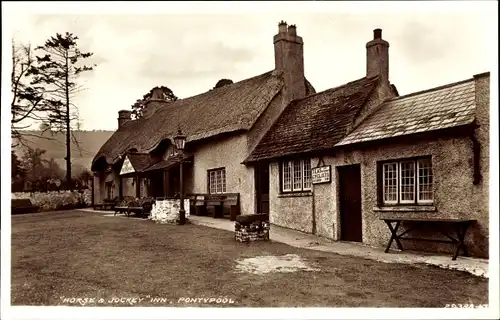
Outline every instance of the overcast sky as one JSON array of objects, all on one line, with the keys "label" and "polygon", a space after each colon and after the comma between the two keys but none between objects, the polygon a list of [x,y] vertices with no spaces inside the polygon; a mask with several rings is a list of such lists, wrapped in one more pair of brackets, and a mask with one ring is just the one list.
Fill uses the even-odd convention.
[{"label": "overcast sky", "polygon": [[478,73],[496,70],[497,42],[497,2],[478,3],[427,2],[419,4],[389,2],[384,4],[370,3],[344,4],[340,2],[321,3],[315,2],[266,5],[263,1],[253,6],[206,4],[143,3],[111,4],[81,3],[65,6],[38,6],[26,3],[16,7],[15,15],[10,15],[9,25],[16,41],[41,45],[49,37],[58,33],[72,32],[80,38],[78,43],[81,50],[94,52],[93,61],[98,65],[93,72],[84,75],[80,79],[87,89],[76,101],[84,129],[117,129],[117,110],[130,109],[131,104],[155,86],[168,86],[180,99],[205,92],[213,87],[220,78],[229,78],[236,82],[274,69],[273,37],[278,31],[277,23],[282,19],[297,26],[297,33],[304,39],[305,75],[318,92],[364,76],[366,65],[366,42],[372,39],[374,28],[383,28],[383,38],[390,43],[390,79],[402,95],[469,78]]}]

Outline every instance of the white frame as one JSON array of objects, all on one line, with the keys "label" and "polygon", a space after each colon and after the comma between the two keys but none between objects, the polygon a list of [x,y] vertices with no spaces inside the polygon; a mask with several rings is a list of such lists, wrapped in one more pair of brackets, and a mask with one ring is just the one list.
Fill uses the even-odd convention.
[{"label": "white frame", "polygon": [[[416,167],[415,160],[401,160],[403,161],[398,161],[397,163],[399,178],[397,187],[398,191],[398,195],[399,203],[404,204],[411,204],[416,203],[416,194],[415,196],[416,188],[415,183],[417,182],[415,178],[416,178]],[[412,163],[413,165],[413,199],[411,200],[403,200],[403,196],[402,179],[403,179],[402,172],[402,164],[405,163]]]},{"label": "white frame", "polygon": [[[287,160],[281,161],[281,188],[282,192],[289,192],[312,191],[312,173],[309,174],[310,180],[310,186],[305,188],[305,163],[309,162],[309,170],[311,173],[312,167],[311,159],[304,160],[304,159],[296,160]],[[300,187],[298,188],[295,187],[295,162],[299,160],[300,171]],[[285,168],[288,168],[290,173],[290,187],[285,189]]]},{"label": "white frame", "polygon": [[[384,204],[398,204],[399,202],[399,167],[398,162],[389,162],[387,163],[383,163],[382,166],[382,178],[383,182],[382,199]],[[385,176],[385,166],[387,165],[391,165],[393,164],[397,165],[396,166],[395,170],[396,176],[396,200],[385,200],[386,181]]]},{"label": "white frame", "polygon": [[[311,191],[312,189],[312,163],[311,159],[306,159],[308,160],[302,160],[302,182],[303,190],[306,191]],[[305,164],[308,163],[309,163],[309,187],[305,187]]]},{"label": "white frame", "polygon": [[[225,168],[220,168],[218,169],[212,169],[208,170],[208,193],[211,194],[222,194],[226,192],[226,179]],[[218,176],[219,178],[220,176],[220,182],[219,180]]]},{"label": "white frame", "polygon": [[[401,160],[389,162],[382,163],[382,203],[390,205],[399,204],[407,205],[410,204],[418,205],[421,204],[434,204],[434,180],[433,178],[431,186],[432,194],[432,200],[420,200],[420,186],[419,177],[420,161],[425,160],[430,161],[430,169],[432,173],[432,159],[428,158],[417,158],[419,159],[407,160]],[[401,181],[402,177],[401,172],[401,164],[407,162],[412,162],[414,165],[414,200],[402,200],[402,185]],[[385,200],[386,180],[385,178],[386,166],[396,164],[396,187],[397,191],[396,200]]]},{"label": "white frame", "polygon": [[[416,168],[417,184],[416,182],[417,188],[416,193],[417,203],[426,204],[430,204],[434,203],[434,184],[432,166],[432,161],[429,159],[424,159],[426,158],[422,159],[417,159],[416,162]],[[420,161],[423,161],[421,160],[426,160],[430,161],[430,171],[432,172],[431,177],[432,177],[431,192],[432,198],[431,200],[425,199],[420,199],[420,185],[419,181],[420,175],[419,177],[420,171]]]},{"label": "white frame", "polygon": [[[292,161],[287,160],[282,162],[282,191],[285,192],[291,192],[293,187],[293,167],[291,166],[292,162]],[[285,189],[285,167],[287,167],[290,171],[288,172],[290,172],[289,176],[290,180],[289,188]]]}]

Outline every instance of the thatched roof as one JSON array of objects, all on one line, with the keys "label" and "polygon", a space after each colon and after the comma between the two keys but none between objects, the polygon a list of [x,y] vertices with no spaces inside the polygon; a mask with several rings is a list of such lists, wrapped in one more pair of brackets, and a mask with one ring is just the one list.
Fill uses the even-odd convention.
[{"label": "thatched roof", "polygon": [[154,164],[154,162],[152,158],[148,155],[150,154],[129,152],[127,155],[132,165],[136,172],[140,172]]},{"label": "thatched roof", "polygon": [[367,77],[294,101],[288,105],[276,122],[263,138],[245,161],[247,163],[290,155],[311,152],[331,148],[346,135],[349,126],[353,124],[354,118],[358,111],[364,106],[378,82],[378,77],[366,78]]},{"label": "thatched roof", "polygon": [[[104,158],[108,164],[117,162],[119,157],[131,149],[135,149],[141,153],[147,153],[156,148],[163,139],[172,139],[180,128],[187,137],[187,142],[198,140],[225,133],[243,130],[249,130],[271,101],[281,91],[283,84],[281,74],[271,71],[255,77],[224,86],[193,97],[165,103],[161,106],[149,117],[130,121],[121,126],[100,149],[93,160],[93,167],[99,159]],[[310,84],[306,83],[309,92],[315,91]]]}]

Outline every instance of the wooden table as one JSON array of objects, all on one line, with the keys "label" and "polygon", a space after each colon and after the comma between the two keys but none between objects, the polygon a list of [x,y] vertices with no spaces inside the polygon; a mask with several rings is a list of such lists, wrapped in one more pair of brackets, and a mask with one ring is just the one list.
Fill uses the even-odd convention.
[{"label": "wooden table", "polygon": [[[388,252],[393,241],[395,241],[399,249],[404,250],[400,240],[415,240],[456,244],[456,250],[451,260],[456,260],[461,248],[463,250],[464,256],[468,256],[468,253],[466,245],[464,241],[466,233],[470,225],[477,220],[463,219],[448,219],[426,218],[381,218],[388,226],[391,232],[391,237],[385,250],[386,254]],[[445,240],[410,237],[402,237],[411,231],[424,228],[425,227],[430,228],[440,233],[449,239]],[[405,229],[402,233],[398,234],[398,230],[403,222],[410,223],[409,227]],[[450,235],[445,228],[450,225],[453,226],[456,236]]]}]

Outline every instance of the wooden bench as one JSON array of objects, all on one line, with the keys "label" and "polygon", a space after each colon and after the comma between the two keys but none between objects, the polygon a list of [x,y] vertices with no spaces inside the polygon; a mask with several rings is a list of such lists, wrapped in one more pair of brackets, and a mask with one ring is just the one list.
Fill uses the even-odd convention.
[{"label": "wooden bench", "polygon": [[38,212],[39,208],[38,206],[34,206],[31,201],[30,199],[12,199],[11,202],[11,213],[14,214],[20,214],[27,213]]},{"label": "wooden bench", "polygon": [[[414,240],[434,242],[455,244],[455,251],[452,260],[456,260],[461,248],[465,256],[468,256],[467,248],[464,242],[466,233],[470,225],[477,220],[463,219],[448,219],[426,218],[381,218],[387,225],[391,233],[391,237],[385,250],[386,254],[388,252],[393,241],[395,241],[399,249],[403,252],[403,247],[400,240]],[[419,237],[402,237],[411,231],[424,228],[434,230],[444,235],[447,239],[431,239]],[[447,232],[446,226],[453,226],[456,234],[455,237]],[[402,223],[407,223],[408,227],[398,235],[398,231]]]},{"label": "wooden bench", "polygon": [[132,212],[140,216],[143,216],[150,213],[153,205],[153,200],[148,199],[143,201],[139,200],[127,199],[129,200],[124,200],[119,204],[114,207],[115,212],[114,215],[121,213],[126,214],[128,218]]},{"label": "wooden bench", "polygon": [[224,211],[224,207],[229,207],[230,211],[230,220],[233,222],[240,213],[239,193],[228,193],[224,194],[190,194],[186,196],[186,199],[190,199],[190,204],[192,212],[196,215],[207,215],[207,207],[213,207],[214,209],[212,216],[214,218],[222,218]]},{"label": "wooden bench", "polygon": [[114,209],[116,205],[116,200],[108,199],[104,199],[102,203],[98,203],[93,205],[94,210],[114,210]]}]

